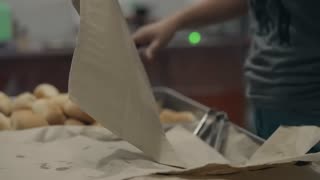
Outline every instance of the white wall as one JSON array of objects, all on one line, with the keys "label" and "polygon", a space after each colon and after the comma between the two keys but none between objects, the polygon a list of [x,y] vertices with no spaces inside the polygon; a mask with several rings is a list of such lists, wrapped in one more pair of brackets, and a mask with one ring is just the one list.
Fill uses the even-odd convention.
[{"label": "white wall", "polygon": [[173,13],[178,10],[196,1],[200,1],[198,0],[119,0],[120,3],[125,14],[129,14],[132,13],[132,5],[135,4],[145,4],[151,8],[152,10],[151,16],[159,18],[166,16]]},{"label": "white wall", "polygon": [[[31,40],[37,43],[57,41],[58,42],[62,41],[73,42],[75,39],[74,27],[78,24],[79,18],[71,4],[71,0],[5,0],[11,5],[15,15],[19,22],[28,29]],[[151,8],[151,16],[159,18],[166,16],[173,13],[178,10],[199,0],[119,0],[123,10],[126,15],[131,14],[133,9],[134,4],[143,3]],[[205,33],[210,33],[222,29],[227,26],[213,26],[207,29]],[[231,23],[227,29],[237,31],[237,23]]]},{"label": "white wall", "polygon": [[[58,41],[71,41],[75,38],[74,35],[74,27],[77,23],[77,15],[75,15],[74,10],[71,5],[71,0],[5,0],[12,6],[15,16],[21,25],[27,27],[29,34],[30,38],[34,41],[39,42]],[[122,6],[124,12],[127,14],[131,13],[132,8],[132,4],[137,3],[144,3],[148,5],[152,8],[152,15],[156,17],[162,17],[177,10],[193,0],[119,0]]]},{"label": "white wall", "polygon": [[73,28],[76,22],[72,16],[71,2],[67,0],[6,0],[12,7],[14,15],[18,21],[21,25],[27,28],[30,38],[31,39],[38,42],[57,41],[63,40],[68,41],[74,38],[73,34]]}]

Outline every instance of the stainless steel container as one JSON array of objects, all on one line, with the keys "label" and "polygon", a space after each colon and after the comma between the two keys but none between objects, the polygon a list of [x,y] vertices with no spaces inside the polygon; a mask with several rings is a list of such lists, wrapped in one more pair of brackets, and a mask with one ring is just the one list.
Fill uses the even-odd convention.
[{"label": "stainless steel container", "polygon": [[164,87],[157,87],[153,89],[157,101],[161,103],[162,107],[170,109],[177,111],[188,111],[193,113],[198,121],[194,124],[184,125],[185,126],[196,135],[216,149],[221,151],[224,145],[224,141],[228,135],[228,131],[231,127],[238,132],[247,136],[257,144],[263,144],[264,140],[243,128],[242,128],[228,120],[226,113],[210,108],[195,101],[171,89]]}]

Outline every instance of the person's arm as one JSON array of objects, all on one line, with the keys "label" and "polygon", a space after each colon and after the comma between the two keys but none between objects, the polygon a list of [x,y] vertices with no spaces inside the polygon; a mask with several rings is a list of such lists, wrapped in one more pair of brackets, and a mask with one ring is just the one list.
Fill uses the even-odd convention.
[{"label": "person's arm", "polygon": [[139,45],[147,45],[146,55],[148,59],[153,59],[155,53],[160,49],[166,46],[173,36],[178,30],[183,28],[219,23],[224,21],[230,19],[246,14],[248,10],[248,0],[202,0],[197,2],[191,6],[184,9],[171,16],[164,19],[158,22],[144,27],[137,31],[133,36],[135,43]]}]

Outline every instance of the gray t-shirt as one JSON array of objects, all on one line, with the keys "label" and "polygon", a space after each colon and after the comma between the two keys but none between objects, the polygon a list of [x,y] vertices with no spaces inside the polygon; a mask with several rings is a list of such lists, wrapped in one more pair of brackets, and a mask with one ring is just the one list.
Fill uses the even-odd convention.
[{"label": "gray t-shirt", "polygon": [[252,25],[254,32],[250,53],[245,65],[245,74],[247,82],[247,94],[253,104],[266,107],[281,108],[307,109],[320,110],[320,8],[320,0],[249,0],[251,8]]}]

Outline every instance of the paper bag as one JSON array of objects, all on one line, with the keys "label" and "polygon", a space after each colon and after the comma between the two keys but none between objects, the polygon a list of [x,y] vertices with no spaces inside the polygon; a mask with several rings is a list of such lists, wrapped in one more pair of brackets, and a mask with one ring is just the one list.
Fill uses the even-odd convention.
[{"label": "paper bag", "polygon": [[306,154],[311,148],[319,142],[320,138],[320,127],[312,126],[304,126],[300,127],[281,127],[258,149],[248,161],[241,164],[236,164],[232,162],[226,163],[219,163],[212,161],[208,161],[207,165],[201,166],[194,168],[185,170],[181,170],[170,172],[167,174],[200,176],[219,175],[223,175],[246,172],[247,171],[255,171],[284,166],[289,164],[293,166],[296,162],[300,161],[309,162],[316,162],[320,161],[320,153]]},{"label": "paper bag", "polygon": [[[251,166],[233,167],[233,162],[226,162],[221,155],[206,146],[196,137],[180,128],[176,128],[170,131],[167,135],[170,140],[178,147],[180,154],[188,163],[195,162],[196,167],[183,171],[178,171],[179,169],[155,163],[149,159],[139,150],[125,141],[122,140],[103,128],[91,127],[74,127],[58,126],[56,127],[47,127],[22,131],[14,131],[0,132],[0,144],[3,145],[0,149],[0,179],[9,180],[41,179],[52,180],[122,180],[140,176],[145,176],[156,173],[161,174],[171,174],[155,177],[155,179],[172,179],[172,170],[176,170],[177,175],[185,177],[180,179],[197,179],[256,180],[265,180],[269,179],[278,180],[292,179],[297,180],[318,180],[320,175],[309,166],[298,167],[293,164],[298,160],[316,161],[320,159],[318,154],[300,156],[289,160],[292,163],[286,164],[267,164],[256,166]],[[295,128],[286,131],[286,127],[281,134],[293,142],[298,136],[288,136],[294,132]],[[212,162],[204,167],[200,160],[208,156],[207,162]],[[288,149],[292,148],[292,144],[283,150],[284,155]],[[310,128],[303,128],[304,130],[299,132],[308,132]],[[271,138],[270,143],[278,140]],[[311,142],[309,138],[305,142]],[[279,137],[276,132],[275,137]],[[221,164],[211,164],[215,162]],[[206,178],[202,176],[211,176]]]},{"label": "paper bag", "polygon": [[[80,5],[81,22],[77,46],[74,55],[69,80],[69,93],[71,100],[78,104],[83,110],[97,120],[115,134],[137,147],[154,160],[160,163],[175,166],[183,167],[184,165],[177,157],[174,150],[164,134],[161,126],[155,101],[145,72],[137,51],[132,40],[124,18],[117,0],[81,0]],[[73,2],[77,5],[79,2]]]},{"label": "paper bag", "polygon": [[247,165],[251,165],[264,164],[276,162],[283,162],[287,159],[291,159],[288,162],[292,161],[291,158],[301,157],[305,155],[309,150],[319,142],[320,138],[320,128],[315,126],[305,126],[303,127],[293,127],[279,128],[276,133],[273,134],[268,141],[265,142],[262,147],[259,148],[247,163]]}]

